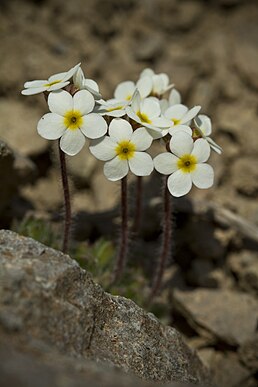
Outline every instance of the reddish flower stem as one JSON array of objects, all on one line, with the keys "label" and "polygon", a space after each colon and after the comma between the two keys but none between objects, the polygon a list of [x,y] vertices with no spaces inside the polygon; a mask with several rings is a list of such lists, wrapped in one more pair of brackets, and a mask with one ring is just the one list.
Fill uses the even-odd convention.
[{"label": "reddish flower stem", "polygon": [[136,188],[135,211],[133,227],[132,228],[133,232],[138,233],[141,224],[142,216],[142,189],[143,191],[142,182],[142,177],[140,176],[138,177],[137,178],[136,184]]},{"label": "reddish flower stem", "polygon": [[113,283],[119,280],[123,273],[125,267],[127,254],[128,250],[128,233],[129,235],[128,228],[128,205],[127,182],[127,175],[121,181],[121,232],[119,248],[116,263],[114,272]]},{"label": "reddish flower stem", "polygon": [[58,144],[59,152],[60,166],[62,182],[64,197],[65,215],[64,228],[63,239],[63,243],[62,250],[65,255],[68,251],[69,237],[71,222],[71,211],[70,196],[67,172],[65,154],[61,149],[60,146],[60,140]]},{"label": "reddish flower stem", "polygon": [[172,233],[171,220],[171,199],[170,194],[167,187],[167,177],[165,177],[163,187],[163,220],[162,235],[162,239],[161,252],[159,257],[157,270],[155,276],[152,287],[150,295],[150,301],[157,295],[161,287],[164,271],[171,254],[171,237]]}]

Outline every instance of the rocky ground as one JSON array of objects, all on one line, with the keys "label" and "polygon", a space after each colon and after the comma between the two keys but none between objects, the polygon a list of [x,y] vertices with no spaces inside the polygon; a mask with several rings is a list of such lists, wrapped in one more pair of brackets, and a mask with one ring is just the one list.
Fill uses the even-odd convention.
[{"label": "rocky ground", "polygon": [[[39,240],[49,246],[59,248],[62,206],[56,146],[39,137],[35,129],[39,119],[47,110],[42,96],[26,97],[20,95],[24,82],[30,79],[45,78],[81,62],[87,77],[96,79],[105,98],[111,97],[115,86],[123,80],[136,80],[143,67],[153,67],[157,72],[166,71],[189,105],[201,104],[204,113],[212,117],[215,139],[223,148],[223,156],[213,155],[211,162],[215,170],[215,186],[209,190],[193,190],[188,198],[173,200],[174,215],[173,260],[166,272],[164,287],[160,295],[149,309],[164,322],[180,331],[188,345],[197,351],[203,361],[211,370],[214,382],[221,387],[253,387],[257,385],[258,365],[257,339],[258,249],[258,141],[257,106],[258,86],[258,7],[256,1],[227,0],[210,1],[148,0],[76,0],[67,3],[60,0],[22,1],[1,1],[0,8],[1,63],[0,68],[0,215],[0,227],[14,230]],[[92,272],[96,281],[112,293],[127,296],[143,307],[155,266],[160,234],[160,220],[159,177],[155,175],[145,182],[144,220],[140,236],[132,244],[129,268],[124,281],[118,287],[108,288],[117,233],[117,208],[120,185],[109,182],[103,177],[101,164],[91,157],[86,147],[79,155],[68,160],[70,181],[73,193],[73,207],[74,219],[71,255],[85,268]],[[5,333],[1,333],[2,353],[9,351],[11,359],[6,369],[11,369],[18,359],[25,364],[31,361],[33,350],[29,344],[14,342],[11,347]],[[65,367],[60,360],[60,368],[53,369],[49,355],[40,355],[34,362],[40,376],[47,370],[57,380]],[[0,328],[6,324],[0,318]],[[22,346],[30,348],[20,353]]]}]

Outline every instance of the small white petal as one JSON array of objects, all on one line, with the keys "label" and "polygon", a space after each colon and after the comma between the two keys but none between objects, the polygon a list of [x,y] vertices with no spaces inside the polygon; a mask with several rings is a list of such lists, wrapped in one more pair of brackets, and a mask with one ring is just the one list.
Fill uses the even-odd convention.
[{"label": "small white petal", "polygon": [[125,140],[130,140],[133,132],[133,130],[129,122],[123,119],[118,118],[114,118],[111,122],[109,126],[109,134],[112,140],[118,142]]},{"label": "small white petal", "polygon": [[206,137],[206,139],[209,143],[212,150],[213,149],[216,153],[221,154],[222,152],[222,148],[214,141],[209,137]]},{"label": "small white petal", "polygon": [[158,172],[163,174],[166,175],[170,174],[174,172],[178,169],[177,163],[179,159],[175,156],[168,152],[160,154],[154,158],[154,166],[155,168]]},{"label": "small white petal", "polygon": [[112,181],[116,181],[121,179],[127,175],[129,171],[128,161],[126,160],[121,160],[117,155],[115,158],[110,161],[106,162],[104,166],[104,173],[107,178],[108,179]]},{"label": "small white petal", "polygon": [[117,118],[123,117],[126,113],[127,112],[123,109],[117,109],[119,110],[115,110],[108,112],[107,111],[104,115]]},{"label": "small white petal", "polygon": [[136,85],[136,86],[139,91],[140,95],[142,99],[145,98],[151,94],[152,88],[152,81],[151,77],[146,77],[148,76],[140,78],[137,82]]},{"label": "small white petal", "polygon": [[169,104],[170,106],[178,104],[181,104],[181,96],[179,92],[177,91],[179,90],[174,89],[170,92],[169,99]]},{"label": "small white petal", "polygon": [[141,113],[146,114],[149,119],[152,120],[152,118],[160,116],[161,111],[159,101],[153,98],[147,98],[143,100],[142,101],[140,104],[140,109]]},{"label": "small white petal", "polygon": [[197,164],[196,167],[195,171],[191,172],[193,184],[199,188],[204,189],[209,188],[213,185],[214,179],[214,173],[213,169],[210,165],[206,164]]},{"label": "small white petal", "polygon": [[50,111],[59,115],[63,116],[69,111],[73,110],[73,99],[71,95],[66,91],[61,91],[51,92],[49,95],[48,99],[48,103]]},{"label": "small white petal", "polygon": [[194,142],[194,146],[192,151],[192,155],[194,155],[197,159],[198,163],[206,162],[208,159],[210,155],[210,147],[208,143],[205,139],[198,139]]},{"label": "small white petal", "polygon": [[60,143],[60,148],[67,154],[71,156],[75,155],[80,152],[84,145],[86,140],[80,129],[72,130],[67,129],[61,138]]},{"label": "small white petal", "polygon": [[121,83],[116,87],[114,94],[115,98],[119,100],[125,101],[126,100],[130,100],[132,97],[136,87],[133,81],[126,81]]},{"label": "small white petal", "polygon": [[29,81],[24,84],[24,87],[27,88],[36,88],[45,86],[48,82],[47,80],[36,80],[34,81]]},{"label": "small white petal", "polygon": [[164,112],[168,109],[169,105],[167,99],[162,99],[160,100],[159,101],[162,115],[163,113],[164,115]]},{"label": "small white petal", "polygon": [[65,82],[60,82],[55,84],[51,86],[48,86],[47,89],[48,92],[55,91],[63,88],[69,84],[71,82],[67,81]]},{"label": "small white petal", "polygon": [[68,71],[65,74],[62,79],[62,81],[66,81],[72,78],[73,76],[76,72],[80,66],[81,63],[79,63],[73,67]]},{"label": "small white petal", "polygon": [[140,78],[147,76],[151,77],[155,74],[153,70],[149,68],[147,68],[143,70],[140,75]]},{"label": "small white petal", "polygon": [[183,125],[174,125],[176,126],[172,126],[169,130],[169,132],[171,135],[172,137],[175,133],[180,132],[184,132],[191,136],[192,136],[192,130],[189,126]]},{"label": "small white petal", "polygon": [[83,122],[80,128],[82,132],[87,138],[94,139],[99,138],[106,134],[107,130],[107,124],[103,117],[100,115],[96,113],[91,113],[84,116],[83,117]]},{"label": "small white petal", "polygon": [[191,174],[189,173],[184,173],[180,171],[182,170],[178,170],[172,174],[168,179],[167,184],[169,190],[172,196],[179,197],[180,197],[186,194],[191,190],[192,184]]},{"label": "small white petal", "polygon": [[171,121],[170,121],[164,117],[156,117],[158,118],[153,118],[152,121],[152,125],[158,128],[169,128],[171,125]]},{"label": "small white petal", "polygon": [[56,82],[56,81],[60,82],[63,81],[64,78],[67,73],[66,72],[62,72],[60,73],[54,74],[51,76],[49,78],[47,82],[48,83]]},{"label": "small white petal", "polygon": [[137,152],[136,150],[133,157],[128,160],[129,166],[131,171],[137,176],[146,176],[150,175],[154,168],[153,161],[150,155],[146,153],[142,152]]},{"label": "small white petal", "polygon": [[131,107],[134,112],[138,112],[140,109],[141,97],[138,90],[136,90],[132,99],[131,103]]},{"label": "small white petal", "polygon": [[89,148],[91,153],[98,159],[104,161],[106,161],[110,160],[116,156],[116,153],[115,149],[118,143],[114,143],[108,136],[106,136],[103,138],[92,140]]},{"label": "small white petal", "polygon": [[212,132],[212,126],[211,121],[209,117],[205,115],[198,115],[194,120],[195,125],[199,127],[204,135],[207,136],[209,136]]},{"label": "small white petal", "polygon": [[94,97],[92,95],[89,91],[85,90],[80,90],[74,94],[73,100],[74,104],[73,108],[76,110],[80,111],[81,115],[84,115],[89,113],[93,110],[95,103]]},{"label": "small white petal", "polygon": [[88,79],[84,79],[84,84],[87,88],[88,87],[94,91],[94,92],[99,93],[99,87],[96,81],[86,78]]},{"label": "small white petal", "polygon": [[54,113],[47,113],[42,117],[38,123],[37,128],[39,135],[46,139],[50,140],[54,140],[59,138],[64,134],[66,127],[65,129],[64,121],[63,117]]},{"label": "small white petal", "polygon": [[198,113],[201,109],[201,106],[196,106],[194,107],[187,112],[182,119],[182,122],[180,123],[184,124],[187,123],[193,119]]},{"label": "small white petal", "polygon": [[175,104],[177,105],[170,106],[166,111],[164,114],[165,117],[171,120],[173,119],[180,120],[183,118],[186,113],[187,113],[188,109],[185,105],[179,104]]},{"label": "small white petal", "polygon": [[30,88],[22,90],[21,94],[24,95],[33,95],[38,94],[43,92],[48,88],[44,87],[40,87],[36,88]]},{"label": "small white petal", "polygon": [[144,151],[148,149],[151,145],[153,140],[152,136],[148,133],[147,129],[143,128],[139,128],[134,131],[131,137],[131,142],[135,144],[137,152],[138,151]]},{"label": "small white petal", "polygon": [[191,154],[193,147],[193,141],[192,137],[188,134],[184,132],[178,132],[173,135],[173,136],[170,141],[170,148],[173,154],[174,153],[176,156],[180,157],[185,154]]}]

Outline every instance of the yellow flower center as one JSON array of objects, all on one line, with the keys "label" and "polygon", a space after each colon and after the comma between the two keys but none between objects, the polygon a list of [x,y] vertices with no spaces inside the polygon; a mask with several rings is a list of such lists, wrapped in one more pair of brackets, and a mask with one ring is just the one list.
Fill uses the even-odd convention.
[{"label": "yellow flower center", "polygon": [[147,114],[143,113],[139,111],[136,113],[139,118],[140,118],[141,122],[142,122],[146,123],[151,124],[151,120],[148,118]]},{"label": "yellow flower center", "polygon": [[127,140],[126,140],[119,142],[115,149],[116,153],[121,160],[126,160],[130,159],[134,156],[135,150],[136,149],[135,144],[134,144]]},{"label": "yellow flower center", "polygon": [[197,159],[194,155],[188,154],[184,154],[186,155],[181,156],[178,161],[177,164],[178,167],[182,172],[187,173],[193,172],[196,169]]},{"label": "yellow flower center", "polygon": [[44,86],[49,87],[50,87],[61,82],[61,80],[57,80],[53,81],[44,85]]},{"label": "yellow flower center", "polygon": [[82,124],[83,122],[83,118],[81,112],[77,110],[73,110],[66,112],[66,113],[64,117],[64,124],[68,130],[75,130],[79,128]]},{"label": "yellow flower center", "polygon": [[173,118],[171,119],[174,124],[174,126],[177,125],[179,125],[181,121],[182,120],[178,119]]},{"label": "yellow flower center", "polygon": [[132,95],[127,95],[126,98],[126,100],[130,101],[132,97]]},{"label": "yellow flower center", "polygon": [[113,107],[106,110],[109,112],[113,112],[111,111],[119,110],[123,109],[123,106],[116,106],[118,107]]}]

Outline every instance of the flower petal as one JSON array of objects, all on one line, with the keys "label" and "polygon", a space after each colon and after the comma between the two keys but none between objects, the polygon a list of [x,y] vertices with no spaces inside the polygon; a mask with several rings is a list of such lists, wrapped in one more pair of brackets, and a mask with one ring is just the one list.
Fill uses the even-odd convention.
[{"label": "flower petal", "polygon": [[153,161],[150,155],[144,152],[137,152],[136,150],[133,157],[128,160],[129,166],[131,171],[137,176],[146,176],[150,175],[154,168]]},{"label": "flower petal", "polygon": [[155,168],[158,172],[163,174],[166,175],[170,174],[174,172],[178,169],[177,165],[178,159],[177,157],[168,152],[160,154],[154,158],[154,166]]},{"label": "flower petal", "polygon": [[152,118],[160,116],[161,111],[159,101],[153,98],[149,97],[141,101],[140,106],[140,110],[142,113],[147,115],[150,120],[152,120]]},{"label": "flower petal", "polygon": [[65,82],[60,82],[55,84],[51,86],[49,86],[47,87],[47,91],[52,92],[50,91],[55,91],[63,88],[69,84],[71,82],[67,81]]},{"label": "flower petal", "polygon": [[152,78],[148,76],[146,76],[141,78],[137,81],[136,86],[139,91],[140,95],[142,99],[145,98],[151,94],[152,88]]},{"label": "flower petal", "polygon": [[126,81],[121,83],[116,87],[114,94],[114,97],[119,100],[125,101],[126,100],[130,100],[132,97],[136,87],[133,81]]},{"label": "flower petal", "polygon": [[177,89],[173,89],[170,93],[169,98],[169,105],[172,106],[177,104],[181,104],[181,96]]},{"label": "flower petal", "polygon": [[46,139],[50,140],[54,140],[59,138],[64,134],[66,127],[65,128],[63,117],[54,113],[47,113],[42,117],[38,123],[37,128],[39,135]]},{"label": "flower petal", "polygon": [[49,82],[46,80],[34,80],[36,81],[31,81],[25,82],[24,87],[27,88],[36,88],[44,86]]},{"label": "flower petal", "polygon": [[209,188],[213,185],[214,179],[214,173],[213,169],[210,165],[206,164],[197,164],[195,171],[191,173],[192,177],[193,184],[199,188],[204,189]]},{"label": "flower petal", "polygon": [[169,130],[169,132],[171,135],[172,137],[175,133],[180,132],[184,132],[190,135],[191,137],[192,135],[192,130],[189,126],[185,125],[174,125],[176,126],[172,126]]},{"label": "flower petal", "polygon": [[117,145],[117,143],[115,143],[111,140],[109,136],[106,136],[103,138],[92,140],[89,148],[91,153],[98,159],[103,161],[107,161],[110,160],[116,156],[116,152],[115,149]]},{"label": "flower petal", "polygon": [[185,154],[191,154],[191,153],[193,149],[193,141],[192,137],[188,134],[180,131],[174,134],[170,141],[170,148],[172,152],[173,153],[177,156],[180,157]]},{"label": "flower petal", "polygon": [[187,113],[188,109],[185,105],[179,104],[175,104],[177,105],[170,106],[166,111],[164,114],[165,117],[171,120],[173,119],[180,120],[181,120],[183,116]]},{"label": "flower petal", "polygon": [[205,136],[209,136],[212,132],[212,127],[211,120],[208,116],[204,115],[198,115],[194,120],[195,125],[199,127],[199,128]]},{"label": "flower petal", "polygon": [[63,82],[68,80],[73,77],[73,76],[76,72],[80,66],[82,64],[80,63],[79,63],[73,67],[69,70],[67,71],[63,77],[64,78],[61,78]]},{"label": "flower petal", "polygon": [[136,150],[139,151],[144,151],[148,149],[151,145],[152,144],[153,138],[148,132],[145,128],[141,127],[143,128],[139,128],[134,131],[131,137],[131,142],[135,144],[136,146]]},{"label": "flower petal", "polygon": [[221,154],[222,152],[222,147],[221,147],[214,141],[209,137],[206,137],[206,139],[210,145],[211,149],[213,149],[216,153]]},{"label": "flower petal", "polygon": [[141,97],[138,90],[136,90],[132,99],[131,103],[131,107],[132,109],[135,113],[139,111],[137,110],[140,110]]},{"label": "flower petal", "polygon": [[208,143],[205,139],[198,139],[194,142],[194,146],[192,151],[192,155],[193,155],[197,158],[197,162],[200,163],[206,162],[208,159],[210,155],[210,147]]},{"label": "flower petal", "polygon": [[33,95],[38,94],[43,92],[48,88],[41,86],[43,87],[37,87],[37,88],[35,87],[22,90],[21,93],[23,95]]},{"label": "flower petal", "polygon": [[184,115],[184,116],[181,121],[182,124],[188,123],[190,121],[196,116],[201,109],[201,106],[196,106],[192,108]]},{"label": "flower petal", "polygon": [[86,140],[80,129],[72,130],[67,129],[61,138],[60,143],[60,148],[67,154],[71,156],[75,155],[80,152],[84,145]]},{"label": "flower petal", "polygon": [[103,117],[100,115],[96,113],[91,113],[84,116],[83,117],[83,122],[80,128],[83,134],[87,137],[91,139],[94,139],[99,138],[106,134],[107,130],[107,124]]},{"label": "flower petal", "polygon": [[123,140],[130,140],[133,132],[133,130],[129,122],[123,119],[118,118],[114,118],[111,122],[109,126],[109,134],[112,140],[116,142],[119,142]]},{"label": "flower petal", "polygon": [[81,115],[84,115],[89,113],[93,110],[95,103],[94,97],[92,95],[89,91],[85,90],[80,90],[74,94],[73,100],[74,106],[73,105],[74,110],[76,110],[80,111]]},{"label": "flower petal", "polygon": [[106,162],[104,166],[104,173],[107,178],[108,179],[112,181],[116,181],[121,179],[127,175],[129,171],[128,161],[126,160],[121,160],[117,155],[115,158],[110,161]]},{"label": "flower petal", "polygon": [[67,111],[69,111],[73,109],[73,99],[71,95],[66,91],[61,91],[51,92],[49,95],[48,99],[48,103],[50,111],[53,113],[60,114],[58,115],[63,116],[65,115]]},{"label": "flower petal", "polygon": [[191,190],[192,184],[191,174],[189,173],[184,173],[180,170],[175,171],[172,175],[168,177],[167,184],[169,190],[172,196],[179,197],[180,197],[186,194]]}]

